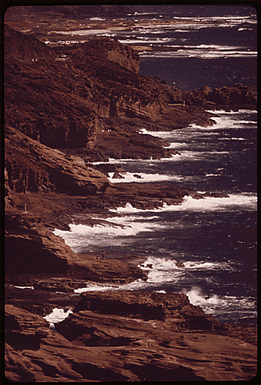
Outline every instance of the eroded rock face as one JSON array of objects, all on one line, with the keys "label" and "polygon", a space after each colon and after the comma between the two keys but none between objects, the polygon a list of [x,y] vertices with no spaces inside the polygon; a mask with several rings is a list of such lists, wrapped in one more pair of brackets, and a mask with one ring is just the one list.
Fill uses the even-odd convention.
[{"label": "eroded rock face", "polygon": [[[134,73],[139,73],[139,58],[138,54],[129,47],[120,43],[116,40],[114,40],[107,38],[91,37],[88,41],[79,47],[76,52],[72,57],[73,61],[77,61],[80,66],[79,60],[85,61],[87,57],[91,57],[91,60],[95,62],[102,60],[105,64],[107,60],[111,62],[118,63],[122,67]],[[103,76],[107,78],[109,74],[105,72]],[[117,74],[112,74],[115,76]]]},{"label": "eroded rock face", "polygon": [[84,161],[79,157],[65,155],[61,152],[47,147],[12,128],[6,126],[5,139],[5,186],[7,191],[26,192],[43,192],[54,191],[71,195],[77,195],[94,194],[98,191],[104,191],[109,185],[108,180],[104,174],[85,165]]},{"label": "eroded rock face", "polygon": [[157,129],[171,129],[184,127],[193,122],[200,124],[211,124],[210,118],[204,109],[187,107],[174,109],[168,105],[183,97],[183,92],[162,84],[157,80],[138,75],[139,60],[137,54],[130,48],[108,38],[90,38],[86,43],[68,47],[51,48],[30,36],[14,31],[5,25],[5,120],[7,125],[52,148],[67,149],[85,149],[86,157],[93,160],[106,160],[110,157],[150,157],[152,152],[157,157],[167,156],[166,142],[155,138],[150,138],[151,144],[137,132],[140,128]]},{"label": "eroded rock face", "polygon": [[[6,336],[5,373],[7,378],[12,381],[52,382],[120,381],[227,381],[252,379],[256,372],[256,347],[235,337],[219,334],[213,331],[218,323],[212,317],[204,315],[201,309],[190,305],[185,295],[172,293],[166,295],[154,293],[112,292],[108,293],[95,293],[84,295],[72,314],[67,319],[56,325],[56,331],[48,329],[44,320],[37,316],[11,305],[6,305],[6,314],[9,324]],[[188,328],[186,324],[186,317],[189,313],[193,314],[194,319]],[[154,310],[160,306],[163,311],[163,317],[155,317]],[[212,329],[207,328],[202,319],[211,321]],[[201,317],[200,328],[195,321],[195,316]],[[85,309],[90,305],[94,309]]]},{"label": "eroded rock face", "polygon": [[66,245],[62,239],[58,238],[49,230],[45,227],[42,218],[28,215],[21,216],[17,215],[10,215],[6,214],[5,225],[5,276],[25,273],[30,274],[38,274],[43,273],[56,274],[58,273],[67,275],[68,266],[72,264],[73,254],[70,248]]},{"label": "eroded rock face", "polygon": [[[146,320],[163,320],[172,323],[171,329],[175,330],[218,330],[222,328],[221,324],[215,320],[212,316],[206,315],[200,307],[196,307],[190,304],[187,296],[182,293],[166,293],[168,294],[122,291],[109,291],[102,293],[83,293],[79,302],[74,310],[77,313],[83,310],[89,310],[103,314],[112,314],[134,318],[140,318]],[[59,329],[63,334],[63,324],[59,324]],[[64,324],[66,330],[66,320]]]}]

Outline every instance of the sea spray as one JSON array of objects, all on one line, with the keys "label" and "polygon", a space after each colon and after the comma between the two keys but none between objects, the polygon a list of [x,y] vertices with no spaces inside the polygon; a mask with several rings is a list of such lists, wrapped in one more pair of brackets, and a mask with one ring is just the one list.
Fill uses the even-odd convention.
[{"label": "sea spray", "polygon": [[73,313],[72,308],[71,308],[66,311],[64,309],[58,308],[54,308],[51,313],[43,317],[45,319],[49,322],[50,326],[50,328],[55,329],[55,324],[61,322],[65,319],[71,314]]}]

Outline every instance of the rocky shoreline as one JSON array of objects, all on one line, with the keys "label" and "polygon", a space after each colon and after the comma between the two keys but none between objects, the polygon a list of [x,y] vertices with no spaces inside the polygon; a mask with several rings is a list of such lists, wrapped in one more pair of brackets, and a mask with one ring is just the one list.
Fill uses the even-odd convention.
[{"label": "rocky shoreline", "polygon": [[[34,310],[29,311],[8,301],[5,308],[6,318],[6,361],[5,372],[7,379],[16,382],[75,382],[98,381],[104,382],[133,381],[224,381],[247,380],[254,377],[257,369],[256,358],[257,351],[255,331],[251,328],[221,324],[211,316],[207,316],[201,309],[190,304],[186,295],[177,293],[162,294],[121,291],[111,291],[103,293],[85,293],[73,309],[73,313],[66,319],[56,325],[56,331],[50,328],[47,321]],[[55,301],[54,294],[49,296],[39,289],[39,298],[54,305]],[[63,305],[66,309],[72,306],[72,302],[64,300]],[[37,308],[37,299],[33,300]],[[19,290],[25,292],[27,288]],[[48,312],[48,307],[44,310]]]},{"label": "rocky shoreline", "polygon": [[[180,204],[186,195],[200,200],[207,196],[223,196],[218,193],[201,194],[192,189],[155,183],[110,183],[106,174],[110,172],[120,173],[125,171],[103,163],[93,167],[93,161],[107,162],[109,158],[157,159],[172,156],[176,152],[167,148],[169,142],[138,132],[144,128],[151,130],[171,130],[192,124],[212,125],[211,114],[204,109],[212,102],[218,108],[232,109],[257,107],[256,93],[248,87],[236,85],[230,89],[224,87],[213,91],[207,88],[187,93],[138,74],[139,62],[137,53],[117,42],[104,38],[89,38],[82,46],[48,47],[32,35],[9,28],[18,16],[14,14],[5,27],[5,291],[5,348],[5,375],[8,380],[16,382],[156,381],[248,380],[256,374],[257,328],[222,324],[190,303],[186,295],[179,293],[161,294],[118,290],[120,284],[147,279],[147,273],[138,266],[143,260],[141,256],[127,254],[122,258],[100,259],[100,256],[75,254],[63,240],[52,233],[55,228],[68,230],[71,223],[84,223],[89,225],[109,223],[112,208],[123,207],[128,203],[137,208],[158,208],[164,204]],[[55,308],[72,309],[73,313],[52,331],[44,317]],[[77,294],[74,290],[85,286],[89,283],[114,284],[116,291]],[[22,17],[20,29],[25,31]]]}]

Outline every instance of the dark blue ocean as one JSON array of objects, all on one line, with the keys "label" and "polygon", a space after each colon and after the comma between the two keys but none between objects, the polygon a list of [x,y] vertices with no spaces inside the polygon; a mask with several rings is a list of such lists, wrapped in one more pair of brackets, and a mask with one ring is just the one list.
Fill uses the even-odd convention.
[{"label": "dark blue ocean", "polygon": [[[99,285],[86,281],[86,287],[74,291],[131,289],[166,292],[179,291],[187,293],[191,302],[202,307],[204,311],[215,316],[218,320],[236,323],[255,324],[257,316],[257,166],[257,112],[243,109],[237,112],[211,111],[215,125],[204,128],[194,125],[171,132],[151,132],[167,140],[180,153],[167,159],[153,160],[110,159],[111,163],[120,164],[125,171],[124,179],[113,179],[110,174],[110,182],[158,182],[166,184],[195,188],[200,192],[222,192],[228,194],[228,198],[208,198],[196,200],[187,196],[181,205],[166,206],[155,210],[138,210],[129,205],[111,211],[112,216],[106,225],[89,226],[71,224],[71,232],[55,230],[55,234],[62,236],[75,252],[100,254],[104,249],[108,258],[123,258],[127,253],[144,259],[141,267],[148,272],[148,282],[138,281],[117,287]],[[130,31],[122,31],[115,36],[126,44],[156,44],[163,48],[155,52],[144,51],[141,55],[140,73],[147,76],[157,77],[175,87],[190,90],[206,85],[212,88],[232,85],[236,83],[257,87],[257,58],[256,13],[254,8],[249,6],[133,6],[133,13],[126,17],[136,20],[137,26]],[[177,262],[183,262],[183,267],[177,267]],[[176,49],[166,51],[165,46]],[[154,19],[152,24],[147,24],[149,19]],[[139,134],[148,133],[144,128]],[[135,178],[135,174],[140,174],[140,179]]]},{"label": "dark blue ocean", "polygon": [[[152,77],[157,77],[161,80],[165,80],[168,84],[179,89],[190,90],[198,89],[205,85],[212,88],[224,86],[232,86],[238,82],[256,88],[257,84],[257,18],[255,8],[250,6],[200,6],[175,5],[171,6],[136,6],[134,16],[138,26],[127,35],[122,32],[119,36],[121,43],[130,44],[160,46],[162,50],[152,53],[144,51],[141,55],[140,70],[141,74]],[[154,19],[150,25],[145,24],[146,18]],[[155,25],[155,19],[159,20],[160,26]],[[171,20],[171,24],[166,23]]]}]

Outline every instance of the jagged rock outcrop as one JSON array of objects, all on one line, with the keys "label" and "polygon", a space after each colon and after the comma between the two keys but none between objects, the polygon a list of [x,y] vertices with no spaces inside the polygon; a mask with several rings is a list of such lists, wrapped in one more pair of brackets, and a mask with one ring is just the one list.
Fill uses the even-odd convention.
[{"label": "jagged rock outcrop", "polygon": [[189,104],[202,105],[208,108],[215,109],[236,110],[244,108],[255,109],[257,108],[257,92],[252,88],[254,87],[244,86],[240,83],[236,83],[233,87],[226,87],[226,86],[212,90],[209,87],[205,86],[198,90],[193,91],[189,93],[186,98],[186,102]]},{"label": "jagged rock outcrop", "polygon": [[[123,316],[136,317],[148,320],[165,320],[168,318],[173,320],[173,325],[177,322],[178,329],[187,328],[214,330],[220,328],[220,324],[211,316],[207,316],[200,307],[195,307],[189,303],[188,297],[182,293],[170,293],[166,294],[152,293],[142,293],[142,295],[138,292],[124,292],[120,291],[112,292],[108,291],[103,293],[83,293],[79,302],[74,310],[76,313],[83,310],[89,310],[103,314],[113,314]],[[59,330],[67,335],[67,324],[65,320],[64,324],[59,324]],[[173,326],[176,331],[177,327]]]},{"label": "jagged rock outcrop", "polygon": [[[77,46],[69,52],[71,60],[79,67],[86,63],[86,58],[91,58],[91,64],[98,64],[99,69],[94,67],[93,70],[101,76],[108,78],[112,81],[117,80],[117,74],[112,70],[116,67],[108,68],[108,61],[118,64],[125,69],[134,73],[138,74],[139,70],[139,55],[128,46],[120,43],[116,40],[113,40],[109,38],[95,37],[90,37],[86,43]],[[58,46],[55,50],[56,53],[60,52],[60,56],[64,52],[64,48]],[[128,84],[128,80],[126,79],[124,84]],[[125,75],[129,75],[127,71]]]},{"label": "jagged rock outcrop", "polygon": [[26,192],[43,192],[54,191],[71,195],[76,195],[95,194],[96,192],[103,191],[109,186],[109,182],[105,175],[99,171],[85,165],[84,161],[79,157],[67,155],[57,150],[54,150],[48,147],[12,128],[7,126],[5,130],[5,186],[7,191]]},{"label": "jagged rock outcrop", "polygon": [[70,247],[65,244],[63,240],[58,238],[49,230],[45,227],[41,218],[33,217],[29,215],[11,215],[6,214],[5,225],[5,271],[6,277],[10,275],[25,274],[55,274],[68,275],[68,267],[73,264],[74,253],[71,251]]}]

